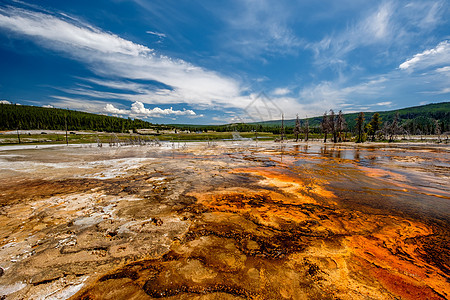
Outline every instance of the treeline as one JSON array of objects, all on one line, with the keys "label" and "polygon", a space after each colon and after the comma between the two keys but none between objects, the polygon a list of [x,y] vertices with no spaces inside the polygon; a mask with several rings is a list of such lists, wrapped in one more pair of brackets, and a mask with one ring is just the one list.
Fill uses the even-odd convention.
[{"label": "treeline", "polygon": [[450,102],[403,109],[398,111],[367,113],[362,112],[351,114],[344,114],[340,110],[337,114],[332,110],[325,112],[323,116],[300,120],[298,117],[294,120],[295,124],[291,125],[293,120],[283,121],[274,121],[248,124],[244,123],[231,124],[215,126],[181,125],[175,125],[180,129],[194,131],[210,131],[229,132],[233,131],[244,132],[256,131],[259,132],[269,132],[280,135],[281,139],[288,135],[294,135],[297,141],[301,138],[306,141],[310,138],[310,134],[317,138],[321,136],[324,142],[330,141],[335,142],[351,141],[362,142],[369,140],[374,141],[388,141],[392,142],[397,137],[401,135],[405,136],[414,135],[435,135],[439,136],[450,131]]},{"label": "treeline", "polygon": [[351,140],[352,135],[356,136],[356,141],[375,140],[392,140],[395,135],[424,135],[435,134],[439,135],[450,131],[450,102],[445,102],[385,112],[344,114],[340,112],[336,113],[332,110],[325,112],[323,116],[300,120],[299,118],[292,120],[275,121],[254,123],[240,123],[220,125],[185,125],[181,124],[165,125],[159,125],[137,119],[127,119],[63,109],[7,104],[0,104],[0,130],[13,130],[17,129],[24,130],[36,129],[45,130],[66,130],[66,123],[68,131],[85,130],[113,132],[127,132],[132,129],[135,133],[139,129],[170,130],[196,132],[205,132],[209,131],[222,132],[268,132],[278,135],[294,135],[296,139],[301,138],[307,140],[310,133],[316,137],[320,134],[326,142],[328,138],[335,142]]},{"label": "treeline", "polygon": [[280,126],[265,126],[256,124],[242,123],[232,123],[234,124],[218,125],[198,125],[176,124],[172,124],[173,127],[184,131],[197,132],[206,132],[210,131],[221,132],[250,132],[254,131],[261,132],[265,132],[280,133]]},{"label": "treeline", "polygon": [[[392,122],[397,114],[401,126],[411,134],[433,134],[436,125],[435,121],[437,120],[441,128],[441,132],[445,132],[450,131],[450,102],[444,102],[412,107],[391,111],[382,111],[378,112],[381,119],[385,122]],[[358,113],[350,113],[348,114],[343,114],[347,124],[347,130],[350,132],[356,132],[356,120],[358,116]],[[302,123],[308,121],[310,128],[321,128],[322,121],[323,117],[314,117],[300,120]],[[281,120],[274,121],[252,123],[271,128],[281,127]],[[289,120],[284,120],[284,123],[287,128],[294,128],[296,123],[296,119],[291,119]],[[363,112],[367,118],[371,116],[376,112]]]},{"label": "treeline", "polygon": [[325,112],[323,116],[299,120],[298,115],[293,124],[292,120],[282,121],[275,121],[260,123],[240,123],[221,125],[171,125],[181,130],[185,130],[193,132],[205,132],[209,131],[224,132],[249,132],[253,131],[258,132],[270,132],[277,135],[294,135],[296,140],[301,139],[308,140],[310,134],[316,136],[321,135],[326,143],[328,141],[338,142],[351,140],[352,136],[356,136],[356,142],[362,142],[368,140],[387,140],[392,141],[396,135],[427,135],[434,134],[438,135],[450,131],[450,103],[444,103],[436,105],[429,105],[421,112],[416,108],[390,112],[363,113],[343,114],[340,110],[337,114],[332,110]]},{"label": "treeline", "polygon": [[370,121],[366,122],[364,113],[360,112],[355,120],[356,142],[364,142],[370,138],[371,141],[380,140],[387,140],[390,142],[394,141],[395,137],[399,135],[407,136],[412,135],[436,135],[440,138],[441,134],[444,133],[448,136],[449,122],[449,117],[447,112],[447,117],[440,120],[429,118],[431,117],[420,116],[413,119],[402,120],[399,113],[397,111],[391,121],[383,121],[381,114],[377,112],[373,114]]},{"label": "treeline", "polygon": [[67,123],[67,129],[71,131],[80,130],[87,130],[111,132],[126,132],[130,130],[135,130],[141,128],[150,128],[165,129],[165,126],[157,125],[137,119],[128,119],[88,113],[77,111],[53,108],[47,108],[32,106],[8,104],[0,104],[0,130],[16,130],[14,129],[27,130],[35,129],[42,130],[65,130]]}]

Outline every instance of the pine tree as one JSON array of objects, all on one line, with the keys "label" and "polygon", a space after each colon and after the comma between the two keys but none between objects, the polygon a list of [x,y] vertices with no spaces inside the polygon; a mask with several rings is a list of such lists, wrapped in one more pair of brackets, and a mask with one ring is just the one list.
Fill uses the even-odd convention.
[{"label": "pine tree", "polygon": [[376,133],[380,130],[381,120],[379,113],[374,113],[371,120],[369,124],[370,125],[370,129],[368,133],[372,138],[370,139],[374,142]]}]

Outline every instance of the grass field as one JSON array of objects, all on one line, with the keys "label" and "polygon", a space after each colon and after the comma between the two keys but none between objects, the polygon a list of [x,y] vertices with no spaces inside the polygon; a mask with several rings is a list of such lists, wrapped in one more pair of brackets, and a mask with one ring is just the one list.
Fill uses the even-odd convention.
[{"label": "grass field", "polygon": [[[153,140],[166,141],[199,141],[218,140],[249,139],[247,138],[255,139],[256,136],[254,132],[242,132],[237,135],[230,132],[218,132],[196,133],[168,133],[157,135],[125,134],[118,133],[91,132],[83,134],[67,134],[68,144],[99,143],[114,143],[121,142],[126,143],[132,141],[140,140],[149,141]],[[64,134],[46,133],[48,134],[23,133],[25,134],[20,134],[20,144],[62,144],[66,143],[66,135]],[[1,134],[0,135],[0,145],[12,145],[19,144],[19,138],[16,132],[6,132]],[[260,140],[272,140],[279,137],[271,133],[262,132],[257,134],[257,138]]]},{"label": "grass field", "polygon": [[[271,140],[279,139],[280,135],[266,132],[242,132],[238,133],[232,132],[213,132],[191,133],[175,133],[149,134],[112,133],[100,132],[76,132],[76,134],[67,134],[68,144],[75,144],[97,143],[106,144],[140,144],[153,141],[182,141],[186,142],[193,141],[234,140],[246,139]],[[20,133],[20,144],[34,145],[51,144],[66,144],[66,136],[64,132],[55,133],[50,131],[44,134],[33,131]],[[448,143],[448,135],[434,136],[399,136],[395,140],[399,142],[403,141],[414,142],[441,142]],[[19,144],[19,140],[17,132],[0,132],[0,146],[5,145],[15,145]],[[312,141],[323,141],[323,134],[310,134],[308,138]],[[295,139],[294,134],[286,134],[285,139],[291,140]],[[332,142],[330,134],[327,141]],[[299,135],[299,139],[302,140],[303,135]],[[353,142],[352,137],[347,137]]]}]

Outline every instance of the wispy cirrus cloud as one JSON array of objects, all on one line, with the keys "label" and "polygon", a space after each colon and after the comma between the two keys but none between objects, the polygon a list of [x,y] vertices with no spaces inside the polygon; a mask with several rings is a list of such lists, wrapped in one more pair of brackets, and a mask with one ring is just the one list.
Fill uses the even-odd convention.
[{"label": "wispy cirrus cloud", "polygon": [[318,107],[326,108],[339,109],[356,104],[353,99],[358,98],[365,98],[367,104],[377,99],[384,90],[385,92],[385,84],[388,80],[385,76],[380,76],[376,78],[369,78],[357,84],[350,85],[337,81],[324,81],[318,84],[314,84],[303,88],[300,92],[300,98],[309,103],[313,107],[320,108]]},{"label": "wispy cirrus cloud", "polygon": [[230,1],[225,7],[218,11],[216,7],[210,8],[210,11],[218,18],[222,20],[225,27],[219,35],[220,39],[218,40],[223,48],[228,51],[237,53],[247,58],[258,58],[266,56],[280,56],[290,55],[298,53],[304,43],[291,27],[291,23],[295,20],[295,15],[292,10],[293,3],[287,5],[285,1],[262,0],[257,1],[251,0],[241,0],[237,1]]},{"label": "wispy cirrus cloud", "polygon": [[[131,101],[140,101],[146,103],[188,103],[193,105],[214,106],[242,106],[242,89],[239,82],[216,72],[204,69],[182,60],[158,54],[154,50],[147,47],[122,38],[118,36],[72,18],[63,17],[41,12],[12,7],[0,8],[0,28],[34,41],[43,47],[60,52],[82,62],[96,74],[106,78],[120,78],[120,81],[147,80],[156,81],[156,88],[151,89],[147,88],[139,99],[131,99]],[[71,91],[86,96],[105,95],[101,92],[82,89]],[[115,99],[122,99],[127,100],[128,94],[120,95],[120,93],[110,93],[109,96]],[[170,88],[157,88],[161,84]]]},{"label": "wispy cirrus cloud", "polygon": [[313,50],[316,56],[317,61],[321,63],[331,64],[338,63],[344,63],[344,59],[346,55],[357,48],[384,42],[391,38],[393,24],[392,19],[393,11],[394,7],[391,3],[387,2],[380,5],[376,10],[356,21],[355,24],[351,24],[342,31],[326,36],[318,42],[308,44],[307,48]]},{"label": "wispy cirrus cloud", "polygon": [[411,1],[407,3],[404,7],[410,26],[417,28],[420,30],[428,30],[433,29],[437,25],[442,22],[442,20],[447,14],[447,8],[444,0],[432,1],[424,0],[426,1],[420,0],[422,1]]},{"label": "wispy cirrus cloud", "polygon": [[147,35],[148,34],[154,35],[160,38],[165,38],[166,36],[166,34],[158,32],[152,31],[146,31]]},{"label": "wispy cirrus cloud", "polygon": [[[323,81],[317,84],[311,84],[300,89],[299,95],[303,102],[311,104],[307,107],[315,112],[322,107],[327,107],[335,109],[342,109],[347,112],[352,112],[359,109],[372,110],[378,106],[383,106],[387,108],[391,108],[396,107],[399,95],[409,95],[410,101],[423,102],[424,95],[430,96],[442,96],[431,101],[446,101],[445,96],[450,94],[450,88],[448,88],[450,73],[446,67],[444,67],[429,72],[421,73],[416,72],[407,73],[400,69],[395,69],[386,73],[361,79],[358,83],[349,84],[346,80]],[[363,101],[364,105],[358,104]]]},{"label": "wispy cirrus cloud", "polygon": [[99,100],[93,100],[88,98],[80,97],[76,97],[56,95],[50,95],[49,98],[52,98],[52,105],[55,107],[65,108],[73,110],[77,110],[92,113],[99,114],[103,113],[103,114],[107,113],[105,109],[108,102],[103,101]]},{"label": "wispy cirrus cloud", "polygon": [[77,19],[73,18],[59,18],[50,14],[11,7],[0,8],[0,26],[13,32],[24,35],[38,42],[43,46],[57,50],[64,51],[74,54],[75,50],[90,50],[105,54],[110,53],[122,54],[131,56],[146,55],[153,52],[151,49],[124,39],[116,35],[102,31],[88,24],[77,21],[78,24],[72,23]]},{"label": "wispy cirrus cloud", "polygon": [[409,45],[414,44],[414,39],[431,31],[445,20],[446,9],[443,1],[419,1],[411,1],[406,4],[394,1],[384,1],[376,7],[370,6],[366,12],[352,22],[348,23],[344,29],[327,35],[317,42],[308,43],[306,48],[311,49],[315,53],[316,63],[323,66],[342,65],[349,65],[349,54],[356,50],[364,48],[368,51],[373,51],[374,56],[382,56],[392,60],[392,51],[398,55],[405,53],[408,49]]}]

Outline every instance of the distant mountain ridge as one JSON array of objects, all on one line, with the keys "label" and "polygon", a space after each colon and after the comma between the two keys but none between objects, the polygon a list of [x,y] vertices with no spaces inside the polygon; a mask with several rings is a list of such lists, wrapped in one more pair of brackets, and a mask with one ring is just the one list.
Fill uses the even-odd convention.
[{"label": "distant mountain ridge", "polygon": [[[24,105],[0,104],[0,130],[13,130],[17,129],[26,130],[30,129],[51,130],[64,130],[67,122],[67,130],[86,130],[116,132],[126,132],[133,130],[147,128],[159,130],[174,128],[191,130],[240,131],[248,131],[255,130],[276,132],[281,125],[281,120],[247,123],[216,125],[198,125],[174,124],[160,125],[137,119],[129,119],[56,108],[48,108]],[[450,131],[450,102],[442,102],[387,111],[379,111],[382,122],[392,122],[396,113],[398,112],[401,123],[411,134],[419,131],[424,134],[432,133],[436,125],[437,120],[442,132]],[[348,113],[343,115],[346,121],[348,130],[353,131],[358,113]],[[322,120],[322,116],[308,118],[310,129],[319,128]],[[288,128],[294,127],[296,119],[284,120],[284,126]],[[375,112],[365,112],[366,123],[368,123]],[[303,123],[307,119],[300,119]]]},{"label": "distant mountain ridge", "polygon": [[[387,111],[364,112],[367,123],[371,118],[374,113],[378,112],[383,122],[391,122],[394,118],[396,113],[398,112],[400,119],[405,121],[408,120],[412,120],[418,118],[429,118],[437,120],[446,126],[448,132],[449,128],[448,128],[450,121],[450,102],[443,102],[439,103],[435,103]],[[347,113],[343,115],[350,129],[354,127],[356,118],[359,113]],[[266,126],[281,126],[281,120],[271,120],[273,121],[254,122],[249,124],[251,124]],[[310,127],[315,127],[320,126],[323,116],[307,118]],[[296,119],[283,120],[286,127],[292,127],[295,125]],[[300,119],[303,123],[306,119],[306,118]],[[337,110],[334,114],[338,114]],[[329,115],[329,110],[326,111]]]},{"label": "distant mountain ridge", "polygon": [[162,127],[159,125],[155,125],[151,123],[137,119],[127,119],[78,111],[55,108],[48,108],[24,105],[6,104],[0,103],[0,130],[29,130],[33,129],[44,130],[62,130],[66,129],[71,131],[82,130],[87,130],[113,132],[126,132],[140,128],[154,128],[155,126]]}]

